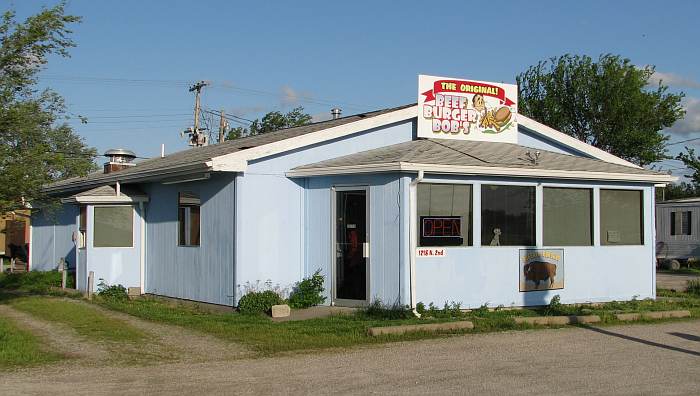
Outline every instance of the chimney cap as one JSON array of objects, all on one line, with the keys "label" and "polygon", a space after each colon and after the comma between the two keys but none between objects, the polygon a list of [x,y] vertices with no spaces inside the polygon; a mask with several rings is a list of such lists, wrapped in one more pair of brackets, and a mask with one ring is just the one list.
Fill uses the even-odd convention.
[{"label": "chimney cap", "polygon": [[128,157],[137,158],[136,154],[132,151],[127,149],[117,148],[119,149],[110,149],[106,151],[103,155],[103,156],[107,157],[116,156]]}]

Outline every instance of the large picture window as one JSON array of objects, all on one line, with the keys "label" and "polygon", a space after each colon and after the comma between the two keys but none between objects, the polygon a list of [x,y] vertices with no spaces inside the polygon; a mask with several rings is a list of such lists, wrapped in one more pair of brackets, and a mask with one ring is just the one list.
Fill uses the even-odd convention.
[{"label": "large picture window", "polygon": [[469,246],[472,242],[472,220],[471,216],[472,200],[472,190],[471,185],[453,184],[441,184],[421,183],[417,185],[418,215],[418,222],[419,246]]},{"label": "large picture window", "polygon": [[200,200],[198,195],[190,192],[180,192],[178,199],[178,244],[181,246],[200,246]]},{"label": "large picture window", "polygon": [[544,187],[543,192],[543,242],[545,246],[592,246],[592,189]]},{"label": "large picture window", "polygon": [[481,216],[482,226],[481,231],[482,245],[487,246],[535,246],[535,187],[525,186],[491,185],[483,185],[481,189]]},{"label": "large picture window", "polygon": [[93,247],[133,247],[133,208],[130,206],[94,206],[94,216]]},{"label": "large picture window", "polygon": [[636,190],[622,190],[600,189],[600,223],[601,232],[600,236],[602,245],[643,245],[643,219],[642,212],[643,202],[642,191]]}]

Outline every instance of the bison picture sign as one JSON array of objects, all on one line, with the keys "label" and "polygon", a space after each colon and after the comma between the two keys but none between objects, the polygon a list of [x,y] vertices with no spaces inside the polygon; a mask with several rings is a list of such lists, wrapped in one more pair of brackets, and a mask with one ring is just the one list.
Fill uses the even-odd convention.
[{"label": "bison picture sign", "polygon": [[564,289],[564,253],[563,249],[521,249],[519,260],[520,284],[519,288],[521,292],[544,290]]}]

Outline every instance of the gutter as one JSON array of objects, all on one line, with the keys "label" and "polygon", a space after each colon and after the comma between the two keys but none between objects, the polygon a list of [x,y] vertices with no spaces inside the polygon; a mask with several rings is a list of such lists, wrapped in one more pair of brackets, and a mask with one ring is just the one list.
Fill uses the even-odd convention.
[{"label": "gutter", "polygon": [[118,171],[103,177],[96,177],[93,179],[82,178],[73,182],[59,182],[59,185],[48,185],[42,190],[46,193],[59,193],[88,188],[118,182],[122,183],[127,182],[141,182],[158,180],[174,176],[179,176],[210,171],[212,169],[204,163],[196,163],[198,164],[184,166],[156,169],[148,171],[140,172],[123,173]]},{"label": "gutter", "polygon": [[677,177],[665,174],[661,174],[606,172],[598,172],[578,170],[564,170],[533,168],[485,166],[461,166],[437,164],[428,164],[405,162],[390,162],[386,163],[322,167],[299,169],[286,172],[286,177],[300,177],[347,174],[386,172],[418,172],[422,171],[432,173],[441,174],[479,175],[536,178],[561,179],[592,180],[636,182],[653,183],[667,183],[678,180]]},{"label": "gutter", "polygon": [[417,177],[410,182],[409,189],[409,200],[410,220],[409,229],[410,241],[409,245],[410,251],[410,263],[409,267],[410,275],[410,303],[412,311],[417,318],[421,316],[416,310],[416,276],[415,272],[416,262],[417,234],[417,185],[424,179],[424,171],[420,170],[417,174]]}]

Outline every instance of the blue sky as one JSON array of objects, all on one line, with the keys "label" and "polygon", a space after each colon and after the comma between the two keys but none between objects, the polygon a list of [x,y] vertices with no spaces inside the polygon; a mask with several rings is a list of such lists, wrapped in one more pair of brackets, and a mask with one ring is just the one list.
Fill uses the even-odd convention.
[{"label": "blue sky", "polygon": [[[417,99],[417,74],[430,74],[493,81],[514,82],[515,76],[540,60],[566,53],[597,55],[604,53],[621,54],[639,65],[652,64],[674,91],[685,91],[688,116],[671,129],[672,142],[700,136],[700,54],[694,41],[700,32],[696,18],[700,10],[700,1],[669,1],[662,3],[631,1],[436,2],[390,2],[368,1],[336,2],[130,1],[104,1],[70,0],[66,10],[85,19],[73,29],[77,47],[71,50],[72,58],[52,58],[43,75],[43,83],[63,95],[72,113],[89,117],[88,125],[72,122],[87,142],[101,151],[114,147],[130,148],[145,157],[158,155],[163,142],[168,153],[188,148],[178,132],[191,125],[193,97],[187,88],[192,81],[211,80],[203,95],[203,106],[253,119],[270,110],[287,110],[300,104],[317,118],[327,117],[332,106],[339,106],[348,114],[409,103]],[[17,10],[20,19],[57,2],[46,0],[15,1],[7,3]],[[663,162],[665,168],[680,167],[676,161]],[[673,154],[684,145],[670,146]]]}]

